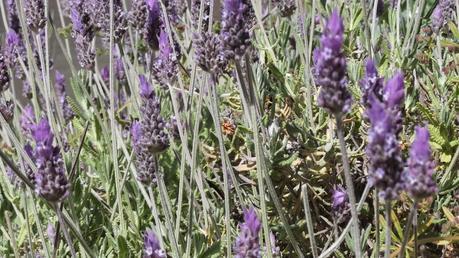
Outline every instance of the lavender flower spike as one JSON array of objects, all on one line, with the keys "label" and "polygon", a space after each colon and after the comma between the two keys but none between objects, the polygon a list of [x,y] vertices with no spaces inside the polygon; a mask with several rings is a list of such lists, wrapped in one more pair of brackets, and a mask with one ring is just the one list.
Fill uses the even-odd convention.
[{"label": "lavender flower spike", "polygon": [[367,114],[371,124],[368,136],[368,144],[366,152],[369,159],[370,166],[369,171],[369,182],[379,190],[380,197],[387,200],[396,199],[401,188],[401,174],[403,170],[403,164],[401,154],[400,146],[397,135],[397,128],[392,113],[386,109],[385,105],[371,96],[372,105]]},{"label": "lavender flower spike", "polygon": [[170,44],[168,34],[163,30],[161,30],[159,38],[159,51],[160,49],[159,57],[155,59],[153,66],[153,75],[156,81],[163,87],[167,87],[168,84],[173,82],[176,77],[178,71],[177,60],[171,45]]},{"label": "lavender flower spike", "polygon": [[143,258],[166,258],[167,256],[164,250],[161,249],[160,244],[155,234],[152,230],[146,230],[144,236],[144,253]]},{"label": "lavender flower spike", "polygon": [[53,146],[53,140],[54,136],[52,132],[47,119],[43,118],[38,124],[32,127],[32,135],[35,141],[36,145],[34,153],[38,170],[35,176],[35,185],[37,194],[38,194],[50,202],[62,202],[69,194],[70,185],[67,179],[65,172],[64,162],[60,153],[59,147]]},{"label": "lavender flower spike", "polygon": [[8,87],[9,80],[10,80],[7,67],[5,56],[3,54],[1,50],[0,51],[0,93],[7,89]]},{"label": "lavender flower spike", "polygon": [[195,50],[196,62],[200,68],[207,72],[212,73],[217,77],[222,74],[225,70],[228,62],[227,57],[225,54],[223,41],[221,36],[211,32],[203,32],[200,34],[195,34]]},{"label": "lavender flower spike", "polygon": [[247,15],[249,10],[247,5],[241,0],[225,0],[223,4],[224,4],[222,16],[222,26],[221,35],[222,35],[224,44],[229,56],[237,59],[243,56],[250,44],[249,20]]},{"label": "lavender flower spike", "polygon": [[402,113],[404,98],[404,80],[403,75],[399,70],[392,78],[388,80],[385,86],[384,91],[383,97],[386,108],[391,114],[393,121],[396,134],[397,135],[402,131],[402,127],[403,119]]},{"label": "lavender flower spike", "polygon": [[441,30],[448,22],[449,21],[454,19],[456,15],[456,5],[455,1],[451,0],[440,0],[433,12],[431,17],[431,21],[433,30],[438,34]]},{"label": "lavender flower spike", "polygon": [[369,101],[370,95],[374,95],[379,101],[383,101],[384,78],[379,77],[378,72],[372,59],[366,60],[365,70],[365,74],[364,79],[360,80],[360,84],[362,93],[362,99],[361,101],[363,105],[367,109],[371,107],[371,102]]},{"label": "lavender flower spike", "polygon": [[234,250],[235,258],[260,258],[261,256],[259,238],[259,233],[261,229],[261,223],[256,214],[255,210],[252,208],[244,211],[244,222],[240,226],[240,231],[239,235],[234,244]]},{"label": "lavender flower spike", "polygon": [[342,186],[338,186],[334,188],[332,196],[332,208],[334,213],[335,211],[335,214],[343,214],[346,210],[348,208],[349,202],[347,193],[345,190]]},{"label": "lavender flower spike", "polygon": [[67,95],[65,91],[65,78],[63,74],[58,71],[56,71],[55,78],[55,84],[56,94],[57,96],[62,109],[64,118],[66,122],[70,121],[74,116],[74,114],[67,100]]},{"label": "lavender flower spike", "polygon": [[431,150],[429,142],[429,132],[427,128],[418,126],[416,129],[415,139],[411,146],[407,172],[404,173],[404,179],[406,191],[409,193],[412,198],[418,200],[432,196],[436,193],[437,189],[436,183],[432,176],[435,172],[435,164],[432,158]]},{"label": "lavender flower spike", "polygon": [[148,11],[148,16],[145,24],[143,28],[143,35],[146,42],[153,50],[157,50],[159,45],[158,41],[158,37],[160,32],[161,21],[161,17],[160,4],[158,0],[146,0],[147,7]]},{"label": "lavender flower spike", "polygon": [[92,42],[95,36],[95,28],[91,20],[91,14],[88,6],[84,5],[85,2],[81,1],[76,1],[73,5],[71,10],[72,32],[72,36],[75,41],[77,56],[80,66],[86,69],[92,69],[94,65],[95,51],[92,46]]},{"label": "lavender flower spike", "polygon": [[9,0],[7,1],[8,19],[10,29],[14,30],[16,33],[20,33],[21,29],[20,21],[18,15],[16,7],[16,0]]},{"label": "lavender flower spike", "polygon": [[331,113],[337,115],[346,113],[350,110],[352,102],[351,96],[346,87],[347,82],[346,61],[342,49],[344,28],[342,20],[337,11],[335,10],[331,15],[327,23],[321,38],[321,46],[314,50],[314,76],[317,85],[322,86],[318,98],[318,104]]},{"label": "lavender flower spike", "polygon": [[35,32],[45,27],[47,19],[46,16],[44,8],[44,4],[42,0],[25,0],[25,11],[26,21],[29,28],[30,29]]}]

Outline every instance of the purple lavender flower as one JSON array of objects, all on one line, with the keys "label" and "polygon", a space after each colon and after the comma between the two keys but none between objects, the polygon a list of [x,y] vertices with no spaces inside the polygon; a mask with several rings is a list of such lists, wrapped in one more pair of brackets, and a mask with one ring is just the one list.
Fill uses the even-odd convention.
[{"label": "purple lavender flower", "polygon": [[143,31],[143,35],[146,42],[153,50],[157,50],[159,46],[158,37],[160,33],[161,27],[161,13],[160,4],[158,0],[146,0],[148,12],[148,17]]},{"label": "purple lavender flower", "polygon": [[365,108],[369,109],[371,107],[371,103],[369,100],[371,94],[380,101],[383,101],[384,78],[379,77],[378,72],[372,59],[366,61],[366,69],[364,78],[360,82],[361,89],[362,93],[362,99],[361,101]]},{"label": "purple lavender flower", "polygon": [[33,126],[35,123],[35,116],[33,108],[30,104],[29,104],[25,106],[22,112],[20,119],[20,123],[23,134],[27,135],[30,134],[31,134],[31,130]]},{"label": "purple lavender flower", "polygon": [[240,224],[240,232],[234,244],[233,249],[235,258],[260,258],[261,256],[259,238],[259,233],[261,228],[261,224],[258,218],[254,209],[252,208],[244,211],[244,223]]},{"label": "purple lavender flower", "polygon": [[321,47],[314,49],[314,73],[316,84],[322,87],[321,88],[318,98],[318,104],[332,114],[339,115],[346,113],[350,110],[352,102],[351,96],[346,87],[347,81],[346,60],[342,50],[344,26],[338,11],[334,10],[327,23],[321,38]]},{"label": "purple lavender flower", "polygon": [[228,60],[225,54],[225,50],[224,43],[221,36],[217,34],[210,32],[203,32],[199,34],[195,34],[195,52],[196,62],[200,68],[207,72],[211,73],[218,77],[225,71],[228,64]]},{"label": "purple lavender flower", "polygon": [[160,115],[161,107],[159,98],[156,96],[150,85],[146,80],[144,76],[138,76],[141,83],[141,95],[143,100],[143,104],[140,109],[142,115],[141,117],[142,135],[141,142],[149,149],[151,153],[158,153],[163,151],[169,147],[169,139],[166,133],[166,123],[162,116]]},{"label": "purple lavender flower", "polygon": [[101,70],[100,73],[103,81],[107,84],[109,83],[110,77],[110,73],[109,68],[108,66],[104,66]]},{"label": "purple lavender flower", "polygon": [[408,168],[404,175],[405,188],[412,198],[419,200],[425,198],[432,196],[436,193],[437,189],[436,183],[432,176],[435,172],[435,164],[433,160],[429,141],[429,132],[427,128],[418,126],[416,129],[415,139],[411,146],[409,159],[408,160]]},{"label": "purple lavender flower", "polygon": [[332,207],[333,211],[337,214],[342,214],[348,208],[348,204],[349,202],[347,193],[345,189],[341,186],[338,186],[334,188],[332,195]]},{"label": "purple lavender flower", "polygon": [[93,68],[94,64],[95,55],[95,51],[92,46],[92,42],[95,36],[95,28],[93,23],[91,19],[91,15],[90,11],[92,10],[87,4],[86,2],[79,0],[75,0],[72,4],[70,12],[71,12],[70,16],[72,23],[72,37],[74,38],[76,47],[77,54],[77,58],[81,67],[89,70]]},{"label": "purple lavender flower", "polygon": [[7,89],[10,78],[9,77],[7,65],[5,57],[0,48],[0,93]]},{"label": "purple lavender flower", "polygon": [[115,75],[118,80],[118,81],[122,82],[125,81],[126,77],[125,70],[122,58],[120,57],[119,57],[115,59]]},{"label": "purple lavender flower", "polygon": [[168,84],[172,83],[175,79],[177,75],[178,71],[177,58],[174,53],[173,49],[169,42],[168,34],[163,30],[161,30],[159,41],[159,48],[160,52],[158,58],[155,59],[152,69],[154,78],[161,86],[166,88]]},{"label": "purple lavender flower", "polygon": [[149,229],[145,231],[144,238],[144,253],[143,257],[146,258],[166,258],[167,256],[164,250],[161,249],[160,244],[155,234],[152,230]]},{"label": "purple lavender flower", "polygon": [[438,4],[435,8],[432,14],[431,18],[431,22],[433,30],[437,33],[439,33],[444,26],[449,22],[447,21],[453,20],[456,14],[456,6],[455,1],[451,0],[440,0]]},{"label": "purple lavender flower", "polygon": [[20,79],[24,79],[25,74],[20,64],[21,59],[27,67],[26,56],[26,50],[20,35],[13,30],[9,30],[6,36],[6,42],[4,52],[5,58],[7,65],[14,69],[15,71],[16,78]]},{"label": "purple lavender flower", "polygon": [[276,239],[274,233],[270,231],[269,238],[270,238],[271,248],[271,252],[273,256],[274,257],[280,257],[280,249],[276,244]]},{"label": "purple lavender flower", "polygon": [[14,115],[14,104],[12,100],[7,100],[9,101],[5,101],[5,103],[0,103],[0,112],[1,114],[7,122],[13,121],[12,120]]},{"label": "purple lavender flower", "polygon": [[65,172],[64,162],[60,153],[60,148],[53,146],[53,140],[54,136],[52,132],[47,119],[43,118],[38,124],[32,127],[32,135],[35,141],[36,145],[34,153],[38,170],[35,176],[35,186],[37,194],[51,202],[61,202],[68,196],[70,185],[67,179]]},{"label": "purple lavender flower", "polygon": [[24,11],[25,9],[26,22],[30,30],[37,32],[41,29],[45,27],[47,19],[45,13],[43,0],[25,0],[24,5],[25,3]]},{"label": "purple lavender flower", "polygon": [[238,59],[243,56],[250,45],[250,38],[249,25],[250,23],[247,16],[249,8],[242,0],[225,0],[223,4],[222,23],[222,28],[221,33],[223,41],[229,57]]},{"label": "purple lavender flower", "polygon": [[399,71],[390,79],[386,83],[384,88],[384,92],[383,97],[386,108],[391,114],[394,123],[395,131],[397,135],[402,131],[403,116],[402,116],[404,96],[404,79],[403,74]]},{"label": "purple lavender flower", "polygon": [[371,125],[368,135],[368,143],[366,152],[369,159],[370,166],[369,171],[369,182],[377,188],[382,199],[396,199],[401,188],[401,176],[403,169],[403,164],[399,141],[397,135],[397,127],[392,112],[386,108],[386,106],[370,95],[371,107],[368,111],[367,115],[370,121]]},{"label": "purple lavender flower", "polygon": [[175,116],[172,116],[170,120],[166,125],[167,128],[171,137],[171,138],[176,140],[180,139],[180,135],[178,126],[177,119]]},{"label": "purple lavender flower", "polygon": [[55,84],[56,94],[62,109],[64,118],[66,122],[69,122],[74,116],[75,115],[70,106],[67,100],[67,95],[65,89],[65,78],[63,74],[58,71],[56,71],[55,76]]},{"label": "purple lavender flower", "polygon": [[20,33],[21,29],[20,22],[17,11],[16,2],[15,0],[8,0],[7,3],[8,16],[9,28],[16,32],[16,33]]}]

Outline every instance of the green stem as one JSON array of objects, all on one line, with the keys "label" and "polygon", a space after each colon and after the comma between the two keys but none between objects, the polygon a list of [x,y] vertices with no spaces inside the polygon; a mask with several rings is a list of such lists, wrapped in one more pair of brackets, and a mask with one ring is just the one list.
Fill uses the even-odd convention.
[{"label": "green stem", "polygon": [[385,253],[384,257],[386,258],[390,258],[391,238],[391,202],[390,200],[386,200],[385,205],[385,213],[386,225],[385,244]]},{"label": "green stem", "polygon": [[53,207],[56,213],[60,224],[65,238],[71,251],[72,257],[77,257],[76,254],[70,235],[66,226],[66,224],[63,218],[63,215],[61,210],[58,206],[57,204],[52,204]]},{"label": "green stem", "polygon": [[307,226],[309,237],[310,242],[312,250],[312,253],[314,258],[318,257],[317,245],[316,244],[314,233],[313,224],[311,214],[307,189],[307,185],[302,186],[303,201],[305,212]]},{"label": "green stem", "polygon": [[379,257],[380,251],[380,232],[379,213],[379,198],[378,191],[376,188],[374,191],[375,198],[374,199],[374,206],[375,226],[375,235],[376,233],[375,242],[375,253],[374,251],[375,257]]},{"label": "green stem", "polygon": [[409,237],[411,227],[413,223],[414,215],[416,213],[417,205],[417,201],[415,200],[411,209],[406,223],[405,224],[406,227],[404,233],[403,240],[399,255],[398,257],[400,258],[404,258],[405,256],[405,250]]},{"label": "green stem", "polygon": [[353,223],[352,228],[353,241],[354,245],[354,250],[356,258],[361,258],[360,237],[360,233],[358,215],[356,207],[356,200],[355,196],[354,187],[352,180],[350,169],[350,165],[345,142],[341,115],[336,115],[337,128],[337,132],[339,140],[344,171],[346,185],[347,187],[347,192],[349,197],[351,213]]}]

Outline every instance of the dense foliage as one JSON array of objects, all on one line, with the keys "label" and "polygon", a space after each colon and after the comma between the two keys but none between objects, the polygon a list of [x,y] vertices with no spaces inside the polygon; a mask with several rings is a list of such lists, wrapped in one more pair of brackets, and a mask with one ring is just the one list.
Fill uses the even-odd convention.
[{"label": "dense foliage", "polygon": [[0,5],[1,19],[0,52],[0,257],[325,257],[459,257],[459,248],[459,19],[458,1],[450,0],[339,0],[335,1],[297,0],[1,0]]}]

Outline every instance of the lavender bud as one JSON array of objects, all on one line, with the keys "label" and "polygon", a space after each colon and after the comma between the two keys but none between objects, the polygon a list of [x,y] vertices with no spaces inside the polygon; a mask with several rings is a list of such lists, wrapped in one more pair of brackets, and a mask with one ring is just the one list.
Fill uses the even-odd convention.
[{"label": "lavender bud", "polygon": [[270,231],[270,235],[269,233],[270,238],[271,248],[271,252],[274,258],[275,257],[280,257],[280,249],[277,245],[276,247],[276,239],[274,233]]},{"label": "lavender bud", "polygon": [[145,25],[143,29],[143,35],[146,42],[153,50],[157,50],[159,46],[158,37],[160,33],[161,19],[161,14],[160,3],[156,0],[146,0],[148,12],[148,17]]},{"label": "lavender bud", "polygon": [[318,98],[318,104],[331,113],[337,115],[346,113],[350,110],[352,102],[351,96],[347,89],[347,81],[346,60],[342,50],[344,26],[338,11],[334,10],[327,23],[321,38],[321,47],[314,49],[314,76],[317,85],[322,86]]},{"label": "lavender bud", "polygon": [[135,154],[136,154],[135,159],[135,163],[137,170],[136,179],[140,182],[145,185],[149,185],[156,182],[156,162],[153,156],[146,146],[142,143],[143,139],[143,135],[142,128],[141,124],[137,122],[134,122],[131,128],[132,142]]},{"label": "lavender bud", "polygon": [[16,74],[16,78],[20,79],[24,79],[25,74],[20,64],[21,59],[27,67],[26,56],[26,50],[20,35],[13,30],[10,30],[6,36],[6,45],[4,51],[5,58],[7,65],[14,69]]},{"label": "lavender bud", "polygon": [[226,69],[228,64],[228,60],[225,51],[224,44],[221,36],[210,32],[204,32],[199,34],[195,34],[195,52],[196,62],[200,68],[207,72],[214,74],[218,78]]},{"label": "lavender bud", "polygon": [[177,75],[178,71],[178,63],[177,59],[169,42],[168,34],[165,31],[161,30],[159,41],[159,46],[160,50],[159,57],[155,59],[152,69],[154,78],[161,86],[166,88],[168,84],[172,83],[175,79]]},{"label": "lavender bud", "polygon": [[35,185],[37,194],[38,194],[45,199],[51,202],[61,202],[68,196],[70,185],[67,179],[65,172],[64,162],[60,153],[59,147],[53,146],[53,140],[54,136],[48,122],[44,117],[38,124],[32,127],[32,135],[36,144],[35,151],[35,155],[37,167],[37,172],[35,176]]},{"label": "lavender bud", "polygon": [[244,210],[244,223],[240,224],[240,232],[234,244],[233,249],[235,258],[260,258],[261,256],[259,238],[259,233],[261,228],[261,224],[253,208],[247,209],[249,210]]},{"label": "lavender bud", "polygon": [[42,0],[25,0],[24,5],[25,3],[25,11],[26,21],[29,28],[31,30],[35,32],[45,27],[47,19],[46,16],[44,8],[44,4]]},{"label": "lavender bud", "polygon": [[10,78],[9,79],[8,69],[5,56],[3,54],[1,50],[0,51],[0,93],[7,89]]},{"label": "lavender bud", "polygon": [[248,16],[249,8],[242,0],[225,0],[224,3],[222,17],[222,28],[221,33],[224,44],[229,56],[237,59],[243,56],[250,45],[250,37]]},{"label": "lavender bud", "polygon": [[412,198],[418,200],[432,196],[436,193],[437,189],[436,183],[432,176],[435,172],[435,164],[433,160],[429,141],[429,132],[427,128],[418,126],[416,129],[415,139],[411,146],[409,159],[408,160],[408,168],[404,175],[405,188]]},{"label": "lavender bud", "polygon": [[160,244],[155,234],[152,230],[149,229],[145,231],[144,238],[144,253],[143,258],[166,258],[167,256],[165,251],[161,249]]},{"label": "lavender bud", "polygon": [[341,186],[336,186],[333,191],[332,196],[332,208],[334,213],[337,214],[342,214],[347,210],[349,202],[347,193],[345,189]]},{"label": "lavender bud", "polygon": [[395,131],[397,135],[402,131],[403,122],[403,118],[402,114],[404,98],[404,79],[403,74],[399,71],[390,79],[386,83],[384,90],[383,98],[387,109],[391,114],[394,124]]},{"label": "lavender bud", "polygon": [[31,134],[31,131],[32,127],[35,123],[35,116],[33,108],[29,103],[27,106],[25,106],[22,112],[20,119],[20,123],[22,131],[23,134],[27,135]]},{"label": "lavender bud", "polygon": [[451,0],[440,0],[434,10],[432,14],[431,19],[432,28],[434,32],[439,33],[444,26],[450,21],[454,19],[456,15],[456,5],[455,1]]},{"label": "lavender bud", "polygon": [[282,17],[288,17],[292,15],[295,11],[296,9],[295,0],[276,0],[278,8]]},{"label": "lavender bud", "polygon": [[159,98],[157,98],[154,92],[151,88],[151,85],[147,82],[145,77],[141,76],[139,78],[141,84],[143,104],[140,109],[142,115],[141,118],[142,138],[141,139],[142,145],[146,146],[150,151],[152,153],[158,153],[163,151],[169,147],[169,140],[168,136],[166,132],[166,122],[160,114],[161,109],[160,104],[161,104]]},{"label": "lavender bud", "polygon": [[368,109],[371,107],[370,96],[371,95],[375,96],[379,101],[383,101],[384,78],[379,77],[378,72],[372,59],[366,61],[366,69],[364,78],[360,81],[360,85],[362,93],[362,99],[361,101],[364,107]]},{"label": "lavender bud", "polygon": [[21,29],[20,22],[17,11],[16,2],[15,0],[8,0],[7,2],[8,20],[9,24],[9,28],[17,33],[20,33]]},{"label": "lavender bud", "polygon": [[367,115],[370,121],[371,125],[368,136],[368,145],[366,151],[370,163],[369,174],[369,182],[377,188],[382,199],[397,199],[401,186],[401,174],[403,170],[403,164],[400,147],[397,135],[397,128],[391,111],[387,109],[383,103],[381,103],[373,97],[369,97],[372,103]]},{"label": "lavender bud", "polygon": [[9,100],[4,103],[1,103],[0,106],[0,112],[2,116],[3,114],[4,119],[8,122],[11,122],[13,118],[14,114],[14,104],[12,100]]},{"label": "lavender bud", "polygon": [[56,71],[55,78],[55,84],[56,94],[62,109],[64,118],[66,122],[69,122],[74,116],[75,115],[70,107],[70,106],[67,100],[67,95],[65,89],[65,78],[63,74],[62,74],[58,71]]},{"label": "lavender bud", "polygon": [[102,80],[107,84],[109,83],[110,77],[110,73],[109,68],[108,66],[104,66],[101,70],[100,72]]}]

